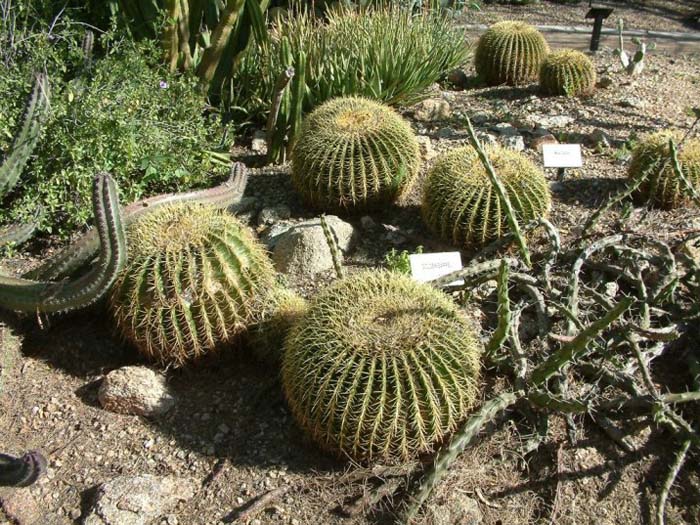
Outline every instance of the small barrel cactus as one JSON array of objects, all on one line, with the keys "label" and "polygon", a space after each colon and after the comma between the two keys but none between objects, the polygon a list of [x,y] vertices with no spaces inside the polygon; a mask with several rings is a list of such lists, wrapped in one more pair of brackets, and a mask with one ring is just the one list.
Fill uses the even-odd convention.
[{"label": "small barrel cactus", "polygon": [[445,294],[429,285],[416,282],[409,276],[387,271],[363,271],[337,281],[313,299],[306,314],[294,325],[286,340],[282,366],[283,387],[292,412],[299,423],[321,447],[335,454],[363,462],[377,461],[388,462],[402,461],[430,451],[466,417],[478,398],[481,347],[472,325]]},{"label": "small barrel cactus", "polygon": [[[647,177],[641,184],[638,191],[638,197],[657,207],[665,209],[672,209],[686,205],[691,202],[688,190],[683,181],[679,179],[674,171],[669,144],[671,138],[678,145],[683,135],[673,131],[663,131],[646,136],[634,149],[628,172],[628,177],[633,180],[643,177]],[[679,166],[686,180],[694,187],[696,191],[700,193],[700,138],[688,139],[678,153]]]},{"label": "small barrel cactus", "polygon": [[323,104],[306,117],[292,153],[292,181],[297,190],[311,206],[327,211],[358,211],[378,206],[393,201],[409,188],[418,171],[420,163],[420,154],[418,142],[409,124],[390,108],[377,102],[357,97],[335,98]]},{"label": "small barrel cactus", "polygon": [[537,79],[541,64],[549,52],[549,46],[540,32],[530,25],[522,22],[506,21],[494,24],[480,37],[475,54],[475,65],[478,75],[483,78],[488,85],[496,85],[505,84],[515,86],[524,84]]},{"label": "small barrel cactus", "polygon": [[[501,236],[509,231],[506,213],[484,167],[474,148],[467,146],[451,150],[437,159],[425,180],[422,208],[423,219],[435,233],[447,241],[464,248],[478,246]],[[519,222],[524,223],[547,215],[552,201],[548,184],[541,170],[523,155],[499,146],[486,147],[486,151],[496,172],[504,186]]]},{"label": "small barrel cactus", "polygon": [[234,217],[214,207],[185,203],[163,206],[136,221],[128,230],[129,262],[115,283],[111,297],[111,306],[119,331],[142,353],[163,365],[179,367],[219,348],[224,344],[230,343],[259,317],[266,294],[275,284],[275,271],[263,247],[256,241],[251,232]]},{"label": "small barrel cactus", "polygon": [[596,81],[596,73],[592,61],[584,54],[578,51],[566,49],[549,54],[542,64],[540,72],[540,87],[542,92],[547,95],[555,95],[574,96],[590,94],[594,90]]},{"label": "small barrel cactus", "polygon": [[279,365],[286,335],[297,320],[302,317],[308,307],[307,301],[303,297],[283,286],[278,286],[271,290],[265,300],[260,318],[250,329],[248,335],[248,345],[255,356],[264,363],[275,365]]}]

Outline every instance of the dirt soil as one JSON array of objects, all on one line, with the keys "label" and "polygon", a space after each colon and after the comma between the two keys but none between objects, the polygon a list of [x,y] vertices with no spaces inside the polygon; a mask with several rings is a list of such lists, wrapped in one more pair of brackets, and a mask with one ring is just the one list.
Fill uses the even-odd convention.
[{"label": "dirt soil", "polygon": [[[354,466],[325,456],[298,430],[286,406],[275,375],[238,351],[203,366],[168,373],[168,381],[179,402],[168,415],[151,419],[119,415],[100,409],[96,393],[102,377],[113,368],[142,362],[138,354],[115,338],[107,311],[99,306],[81,314],[41,321],[0,313],[0,451],[17,453],[38,448],[49,458],[48,474],[30,489],[0,489],[3,504],[25,509],[25,523],[50,524],[80,523],[98,484],[125,473],[173,474],[195,480],[200,487],[195,497],[154,523],[192,525],[228,524],[253,498],[278,487],[291,488],[252,521],[258,524],[346,524],[391,523],[391,515],[381,510],[368,516],[344,517],[338,510],[369,487],[351,480]],[[577,441],[570,443],[561,420],[551,427],[548,441],[534,454],[523,455],[526,428],[513,421],[500,426],[464,454],[434,495],[422,523],[453,523],[440,518],[441,509],[453,507],[456,500],[473,502],[486,525],[544,523],[601,525],[651,523],[655,512],[655,498],[674,451],[662,429],[634,434],[634,453],[624,453],[585,418],[578,418]],[[584,99],[540,98],[533,86],[520,89],[477,87],[459,91],[446,84],[435,90],[435,97],[449,102],[453,116],[440,122],[414,122],[415,131],[429,137],[438,153],[467,141],[461,113],[476,118],[478,132],[495,134],[495,124],[509,123],[524,130],[532,115],[573,117],[571,124],[550,129],[561,141],[583,143],[584,168],[569,171],[561,182],[552,169],[546,171],[555,195],[552,218],[567,242],[580,227],[584,218],[623,185],[630,142],[643,133],[673,127],[686,130],[693,120],[685,111],[700,102],[700,54],[679,56],[651,53],[645,73],[633,79],[620,72],[613,52],[607,48],[594,57],[599,75],[613,82]],[[349,219],[363,234],[345,263],[351,268],[382,265],[389,247],[412,251],[421,244],[429,251],[452,248],[432,238],[419,219],[420,180],[405,201],[371,216],[377,228],[363,231],[359,218]],[[615,213],[600,229],[654,232],[670,241],[700,227],[698,209],[650,212],[636,207],[625,220]],[[251,176],[247,191],[263,207],[287,204],[294,220],[315,215],[302,207],[289,184],[287,167],[259,170]],[[669,499],[667,524],[700,524],[700,461],[690,456]],[[518,12],[533,22],[554,23],[580,21],[587,7],[543,4],[525,9],[483,5],[479,17],[488,22]],[[655,2],[627,2],[630,15],[656,29],[681,30],[683,13],[698,2]],[[15,270],[38,262],[37,251],[27,251],[4,262]],[[301,291],[310,296],[330,275],[313,282],[297,282]],[[606,134],[609,145],[595,146],[589,141],[594,131]],[[502,379],[486,375],[486,398]],[[540,153],[528,147],[526,154],[540,164]],[[523,132],[527,144],[536,135]],[[0,512],[0,524],[10,523]]]}]

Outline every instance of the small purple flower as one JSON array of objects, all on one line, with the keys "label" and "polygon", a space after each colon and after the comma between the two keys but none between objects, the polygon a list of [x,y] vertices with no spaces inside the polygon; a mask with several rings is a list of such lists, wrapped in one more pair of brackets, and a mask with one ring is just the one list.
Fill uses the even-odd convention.
[{"label": "small purple flower", "polygon": [[163,89],[167,89],[169,86],[167,82],[162,80],[159,83],[160,88]]}]

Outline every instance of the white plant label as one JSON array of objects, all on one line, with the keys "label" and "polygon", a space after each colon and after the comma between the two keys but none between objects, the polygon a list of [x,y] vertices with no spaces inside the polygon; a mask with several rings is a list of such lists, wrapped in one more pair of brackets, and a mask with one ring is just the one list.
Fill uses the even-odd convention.
[{"label": "white plant label", "polygon": [[582,167],[581,144],[544,144],[542,148],[544,167],[551,168],[573,168]]},{"label": "white plant label", "polygon": [[[412,275],[414,279],[420,282],[425,282],[433,280],[458,270],[462,269],[461,252],[440,252],[434,253],[413,254],[409,255],[409,259]],[[460,285],[464,284],[464,280],[456,280],[449,285]]]}]

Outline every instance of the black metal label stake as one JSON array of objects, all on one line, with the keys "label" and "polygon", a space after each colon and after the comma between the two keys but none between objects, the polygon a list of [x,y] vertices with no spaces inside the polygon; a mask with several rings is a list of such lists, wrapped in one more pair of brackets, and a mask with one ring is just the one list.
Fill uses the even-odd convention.
[{"label": "black metal label stake", "polygon": [[590,51],[594,52],[598,50],[599,46],[601,33],[602,29],[603,21],[610,16],[614,9],[612,8],[592,7],[585,16],[586,19],[594,19],[594,23],[590,46]]}]

